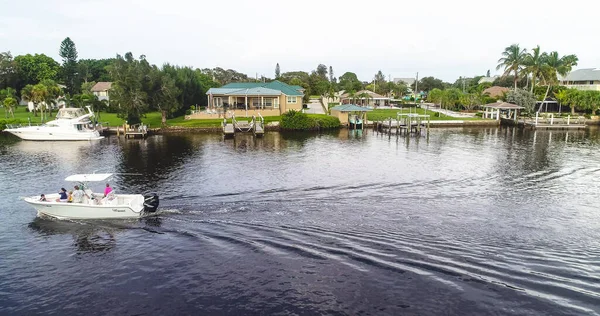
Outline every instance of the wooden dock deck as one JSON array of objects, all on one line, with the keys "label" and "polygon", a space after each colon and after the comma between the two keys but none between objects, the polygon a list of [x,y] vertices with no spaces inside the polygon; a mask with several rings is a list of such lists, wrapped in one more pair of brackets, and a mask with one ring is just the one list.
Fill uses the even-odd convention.
[{"label": "wooden dock deck", "polygon": [[584,117],[577,117],[571,118],[571,116],[563,117],[559,117],[555,118],[553,114],[548,118],[537,117],[533,119],[523,119],[518,121],[518,125],[521,125],[528,128],[539,129],[544,129],[548,130],[553,129],[563,129],[568,130],[581,129],[585,129],[587,126]]}]

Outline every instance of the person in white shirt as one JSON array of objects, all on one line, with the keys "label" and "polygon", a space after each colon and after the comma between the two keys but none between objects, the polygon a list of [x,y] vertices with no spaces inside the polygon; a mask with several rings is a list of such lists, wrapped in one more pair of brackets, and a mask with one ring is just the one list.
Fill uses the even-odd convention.
[{"label": "person in white shirt", "polygon": [[85,194],[83,190],[80,189],[78,185],[74,185],[74,190],[72,195],[74,204],[75,203],[83,203],[83,198]]}]

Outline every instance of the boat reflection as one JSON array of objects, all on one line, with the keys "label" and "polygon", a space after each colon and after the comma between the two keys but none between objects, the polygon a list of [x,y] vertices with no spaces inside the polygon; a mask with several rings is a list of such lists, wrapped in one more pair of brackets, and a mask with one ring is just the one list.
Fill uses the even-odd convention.
[{"label": "boat reflection", "polygon": [[12,148],[16,149],[18,152],[29,156],[33,156],[40,159],[54,159],[54,160],[73,164],[77,163],[83,159],[95,157],[96,154],[94,148],[101,148],[100,141],[21,141],[12,145]]},{"label": "boat reflection", "polygon": [[155,232],[157,228],[161,226],[161,218],[153,217],[144,218],[139,220],[123,221],[112,221],[108,220],[104,221],[65,221],[42,217],[36,217],[28,226],[29,228],[43,236],[62,235],[72,235],[74,240],[73,244],[76,248],[78,254],[93,253],[102,253],[107,252],[114,248],[117,242],[116,235],[122,232],[132,229],[142,229]]}]

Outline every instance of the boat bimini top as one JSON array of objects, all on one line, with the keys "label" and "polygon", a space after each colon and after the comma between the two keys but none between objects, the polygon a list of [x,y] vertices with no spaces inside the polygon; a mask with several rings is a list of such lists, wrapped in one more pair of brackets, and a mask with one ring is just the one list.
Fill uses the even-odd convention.
[{"label": "boat bimini top", "polygon": [[100,173],[96,174],[77,174],[69,176],[65,179],[65,181],[72,182],[83,182],[81,183],[90,182],[101,182],[105,181],[110,178],[113,174],[109,173]]}]

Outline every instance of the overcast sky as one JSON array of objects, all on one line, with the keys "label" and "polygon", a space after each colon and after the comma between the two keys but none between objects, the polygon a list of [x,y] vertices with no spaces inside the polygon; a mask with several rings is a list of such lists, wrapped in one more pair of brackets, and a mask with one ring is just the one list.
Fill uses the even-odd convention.
[{"label": "overcast sky", "polygon": [[130,51],[136,56],[144,54],[150,62],[159,65],[165,62],[202,68],[222,67],[234,69],[252,76],[256,74],[273,77],[276,62],[280,64],[282,72],[302,70],[309,72],[321,63],[333,67],[336,78],[347,71],[355,72],[362,81],[370,81],[378,70],[391,77],[434,76],[453,83],[459,76],[484,75],[489,68],[494,75],[497,61],[505,47],[516,42],[527,49],[539,44],[544,51],[556,50],[561,54],[577,54],[580,68],[600,67],[600,50],[598,12],[600,5],[594,1],[561,2],[556,1],[504,0],[500,1],[442,0],[416,1],[382,0],[359,1],[317,0],[290,1],[274,0],[223,0],[217,1],[151,0],[22,0],[0,0],[0,51],[11,51],[13,56],[29,53],[43,53],[60,61],[58,54],[59,44],[67,35],[76,43],[80,58],[107,58]]}]

